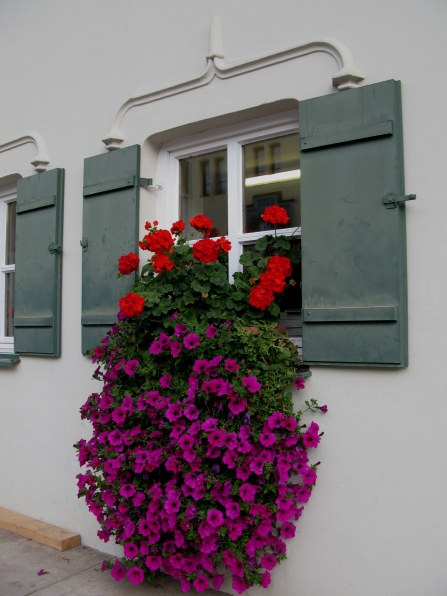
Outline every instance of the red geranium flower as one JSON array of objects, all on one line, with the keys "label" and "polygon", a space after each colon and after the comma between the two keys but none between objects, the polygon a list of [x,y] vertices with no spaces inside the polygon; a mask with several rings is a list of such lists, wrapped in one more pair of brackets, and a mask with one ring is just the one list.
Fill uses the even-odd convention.
[{"label": "red geranium flower", "polygon": [[280,271],[270,269],[263,273],[261,273],[259,277],[260,281],[260,285],[264,288],[270,290],[275,293],[279,293],[284,291],[286,285],[285,278],[284,274]]},{"label": "red geranium flower", "polygon": [[144,239],[147,243],[149,249],[156,254],[161,254],[167,251],[174,245],[174,241],[170,232],[162,229],[163,230],[158,230],[144,237]]},{"label": "red geranium flower", "polygon": [[217,244],[222,251],[228,253],[231,249],[232,246],[231,243],[226,237],[223,236],[216,240]]},{"label": "red geranium flower", "polygon": [[193,257],[197,260],[204,263],[209,263],[217,261],[219,254],[219,247],[217,243],[213,240],[209,238],[203,238],[195,243],[192,248],[193,253]]},{"label": "red geranium flower", "polygon": [[126,255],[124,255],[119,258],[118,265],[119,273],[122,275],[127,275],[134,271],[138,268],[139,258],[135,253],[131,252]]},{"label": "red geranium flower", "polygon": [[128,317],[137,316],[143,311],[144,305],[144,298],[137,294],[130,292],[124,297],[119,300],[119,306],[121,311]]},{"label": "red geranium flower", "polygon": [[280,273],[285,277],[292,276],[292,270],[291,261],[287,257],[281,256],[273,256],[269,258],[266,269],[268,271],[272,271],[270,270],[276,271]]},{"label": "red geranium flower", "polygon": [[185,228],[185,224],[182,219],[178,221],[173,223],[171,227],[170,232],[173,234],[180,234]]},{"label": "red geranium flower", "polygon": [[203,233],[208,236],[212,228],[212,221],[204,215],[198,215],[190,219],[190,225],[198,231]]},{"label": "red geranium flower", "polygon": [[174,264],[171,260],[168,255],[164,254],[155,254],[151,259],[152,264],[152,268],[157,272],[155,273],[160,273],[166,270],[170,270],[174,268]]},{"label": "red geranium flower", "polygon": [[267,206],[262,215],[261,218],[267,223],[274,225],[282,225],[287,224],[290,220],[286,210],[278,205]]},{"label": "red geranium flower", "polygon": [[249,304],[261,310],[266,310],[270,304],[274,301],[274,296],[272,291],[263,287],[260,285],[255,285],[251,290],[249,296]]}]

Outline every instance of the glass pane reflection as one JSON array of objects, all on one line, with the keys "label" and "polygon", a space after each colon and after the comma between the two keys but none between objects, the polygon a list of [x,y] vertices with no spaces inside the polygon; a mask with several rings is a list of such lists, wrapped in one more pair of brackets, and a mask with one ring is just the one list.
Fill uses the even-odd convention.
[{"label": "glass pane reflection", "polygon": [[203,214],[212,220],[214,227],[211,233],[212,236],[219,236],[228,234],[228,207],[227,184],[227,150],[221,150],[180,160],[180,198],[181,218],[185,221],[187,233],[194,232],[194,237],[198,238],[202,235],[190,228],[189,223],[190,218],[198,214]]},{"label": "glass pane reflection", "polygon": [[295,133],[248,144],[243,147],[244,163],[243,167],[244,185],[244,232],[257,232],[271,229],[270,225],[263,222],[260,216],[266,207],[277,203],[286,210],[290,218],[288,225],[278,226],[283,228],[300,226],[300,178],[299,135]]}]

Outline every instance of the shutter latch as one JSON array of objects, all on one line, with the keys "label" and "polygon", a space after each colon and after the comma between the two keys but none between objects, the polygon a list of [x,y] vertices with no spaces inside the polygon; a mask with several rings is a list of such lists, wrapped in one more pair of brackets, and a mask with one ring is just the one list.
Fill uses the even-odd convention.
[{"label": "shutter latch", "polygon": [[88,244],[88,239],[84,237],[80,242],[80,244],[84,252],[88,251],[87,250]]},{"label": "shutter latch", "polygon": [[150,178],[138,178],[138,186],[143,186],[149,189],[150,190],[162,190],[162,186],[158,184],[153,184],[153,180]]},{"label": "shutter latch", "polygon": [[52,254],[56,253],[57,252],[61,252],[62,248],[63,247],[59,244],[55,244],[52,241],[48,247],[48,251]]},{"label": "shutter latch", "polygon": [[416,194],[411,194],[402,196],[398,196],[393,193],[387,193],[384,198],[383,202],[387,209],[394,209],[400,204],[404,202],[416,199]]}]

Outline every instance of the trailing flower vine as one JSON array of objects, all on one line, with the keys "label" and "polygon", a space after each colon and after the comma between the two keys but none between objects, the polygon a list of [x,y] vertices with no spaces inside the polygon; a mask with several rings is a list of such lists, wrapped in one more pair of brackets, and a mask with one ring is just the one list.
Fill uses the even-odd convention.
[{"label": "trailing flower vine", "polygon": [[[135,585],[163,573],[178,580],[183,591],[220,588],[228,572],[234,589],[241,594],[253,584],[268,588],[271,570],[286,557],[286,541],[295,535],[296,525],[315,485],[317,464],[310,463],[308,451],[318,446],[321,434],[317,422],[305,423],[304,413],[328,410],[311,399],[303,410],[294,411],[292,389],[304,389],[297,352],[286,336],[277,331],[278,300],[291,280],[291,239],[271,235],[259,240],[253,252],[243,254],[244,271],[235,275],[233,283],[228,283],[227,254],[231,247],[227,238],[211,239],[212,221],[200,214],[189,223],[204,236],[191,246],[182,235],[186,225],[179,220],[168,230],[159,230],[157,222],[145,224],[147,232],[139,246],[153,254],[143,267],[132,291],[119,300],[118,321],[93,352],[93,360],[98,366],[93,376],[102,381],[102,390],[89,396],[80,415],[92,423],[93,435],[76,443],[79,461],[87,470],[78,475],[79,494],[100,523],[99,537],[106,542],[112,538],[123,547],[123,557],[107,564],[115,581],[126,578]],[[139,257],[132,253],[119,258],[119,275],[128,275],[139,267]],[[275,227],[288,215],[276,206],[267,208],[262,218]]]}]

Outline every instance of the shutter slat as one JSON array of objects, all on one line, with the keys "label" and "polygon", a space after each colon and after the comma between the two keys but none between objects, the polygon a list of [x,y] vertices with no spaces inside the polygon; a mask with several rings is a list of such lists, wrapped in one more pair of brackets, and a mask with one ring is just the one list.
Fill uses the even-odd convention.
[{"label": "shutter slat", "polygon": [[91,348],[98,344],[115,321],[118,310],[118,300],[129,291],[135,278],[134,274],[116,279],[119,257],[130,252],[138,252],[138,227],[140,147],[136,145],[130,147],[87,158],[84,165],[83,235],[82,295],[82,351],[84,355]]},{"label": "shutter slat", "polygon": [[[14,306],[14,348],[17,353],[27,355],[38,355],[55,357],[60,355],[61,278],[62,272],[62,233],[64,174],[64,169],[55,169],[17,181],[16,247],[15,291]],[[49,251],[50,245],[61,247],[57,250]]]},{"label": "shutter slat", "polygon": [[315,135],[308,137],[301,136],[301,148],[307,150],[330,145],[339,144],[383,136],[391,135],[393,131],[393,122],[389,120],[384,122],[379,122],[345,129],[345,130],[329,132],[323,135]]},{"label": "shutter slat", "polygon": [[303,139],[314,139],[312,147],[303,142],[301,148],[303,337],[303,358],[306,363],[338,365],[407,366],[407,326],[405,208],[403,202],[395,209],[387,209],[382,200],[389,193],[404,196],[400,84],[394,80],[376,84],[300,102],[300,128]]}]

